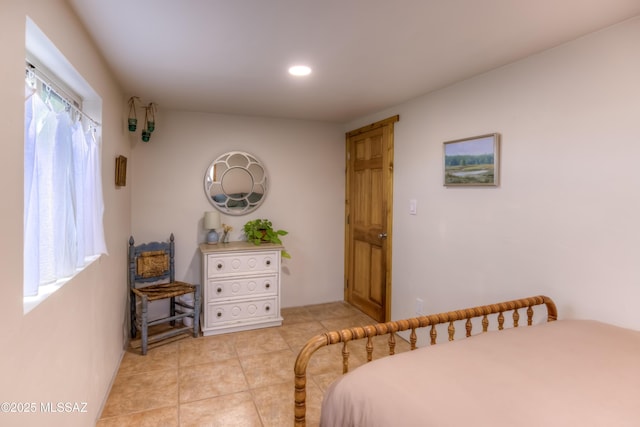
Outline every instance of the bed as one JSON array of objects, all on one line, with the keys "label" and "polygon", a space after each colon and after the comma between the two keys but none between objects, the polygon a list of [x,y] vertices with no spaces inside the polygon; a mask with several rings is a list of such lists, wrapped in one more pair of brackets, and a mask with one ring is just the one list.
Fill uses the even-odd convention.
[{"label": "bed", "polygon": [[[558,320],[555,304],[547,296],[537,296],[502,303],[325,333],[310,339],[299,353],[295,365],[295,426],[305,426],[306,370],[312,355],[322,347],[342,343],[343,375],[326,389],[322,405],[320,426],[435,426],[439,427],[470,425],[513,426],[623,426],[640,425],[640,332],[590,320]],[[392,356],[372,361],[374,336],[388,335],[388,351]],[[408,330],[411,351],[394,355],[395,334]],[[349,372],[349,355],[361,351],[365,351],[369,362]],[[426,328],[430,345],[416,347],[420,328]],[[448,341],[434,346],[443,327]],[[466,339],[457,339],[456,329]],[[521,314],[526,315],[526,322],[520,319]]]}]

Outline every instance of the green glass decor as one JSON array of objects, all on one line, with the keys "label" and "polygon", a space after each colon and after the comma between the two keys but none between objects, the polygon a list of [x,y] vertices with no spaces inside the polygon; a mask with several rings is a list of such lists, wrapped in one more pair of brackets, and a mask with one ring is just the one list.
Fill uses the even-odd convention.
[{"label": "green glass decor", "polygon": [[137,119],[135,106],[135,102],[138,97],[133,96],[128,101],[129,105],[128,124],[128,130],[131,132],[135,132],[137,127]]}]

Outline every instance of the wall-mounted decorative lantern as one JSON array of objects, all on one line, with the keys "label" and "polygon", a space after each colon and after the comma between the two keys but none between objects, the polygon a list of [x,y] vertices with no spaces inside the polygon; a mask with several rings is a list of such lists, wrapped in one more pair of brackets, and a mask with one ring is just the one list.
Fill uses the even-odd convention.
[{"label": "wall-mounted decorative lantern", "polygon": [[139,102],[139,98],[134,96],[129,99],[128,103],[129,103],[128,126],[128,130],[131,132],[135,132],[137,127],[137,119],[135,101],[138,100]]},{"label": "wall-mounted decorative lantern", "polygon": [[[154,102],[150,102],[147,106],[141,106],[145,111],[144,127],[142,127],[141,134],[141,138],[143,142],[149,142],[152,133],[155,129],[156,122],[155,115],[157,108],[156,104]],[[141,104],[140,98],[136,96],[132,96],[129,100],[128,129],[131,133],[137,131],[137,124],[136,103]]]},{"label": "wall-mounted decorative lantern", "polygon": [[145,109],[145,123],[144,128],[142,131],[142,141],[147,142],[150,140],[151,134],[155,128],[155,105],[152,101],[148,106],[144,107]]}]

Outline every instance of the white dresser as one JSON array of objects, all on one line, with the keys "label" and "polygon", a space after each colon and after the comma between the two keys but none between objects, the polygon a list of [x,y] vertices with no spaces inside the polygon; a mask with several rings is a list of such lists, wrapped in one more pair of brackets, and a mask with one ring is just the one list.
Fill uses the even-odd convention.
[{"label": "white dresser", "polygon": [[246,242],[231,242],[211,245],[204,243],[199,246],[202,256],[203,311],[202,322],[203,335],[212,335],[266,327],[278,326],[282,324],[282,318],[280,314],[280,263],[282,246],[273,244],[256,245]]}]

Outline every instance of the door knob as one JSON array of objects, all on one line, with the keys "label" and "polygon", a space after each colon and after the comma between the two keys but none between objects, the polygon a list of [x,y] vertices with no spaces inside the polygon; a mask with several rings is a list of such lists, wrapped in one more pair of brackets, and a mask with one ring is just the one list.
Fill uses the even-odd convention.
[{"label": "door knob", "polygon": [[379,235],[378,233],[378,238],[381,239],[386,239],[387,237],[387,233],[380,233]]}]

